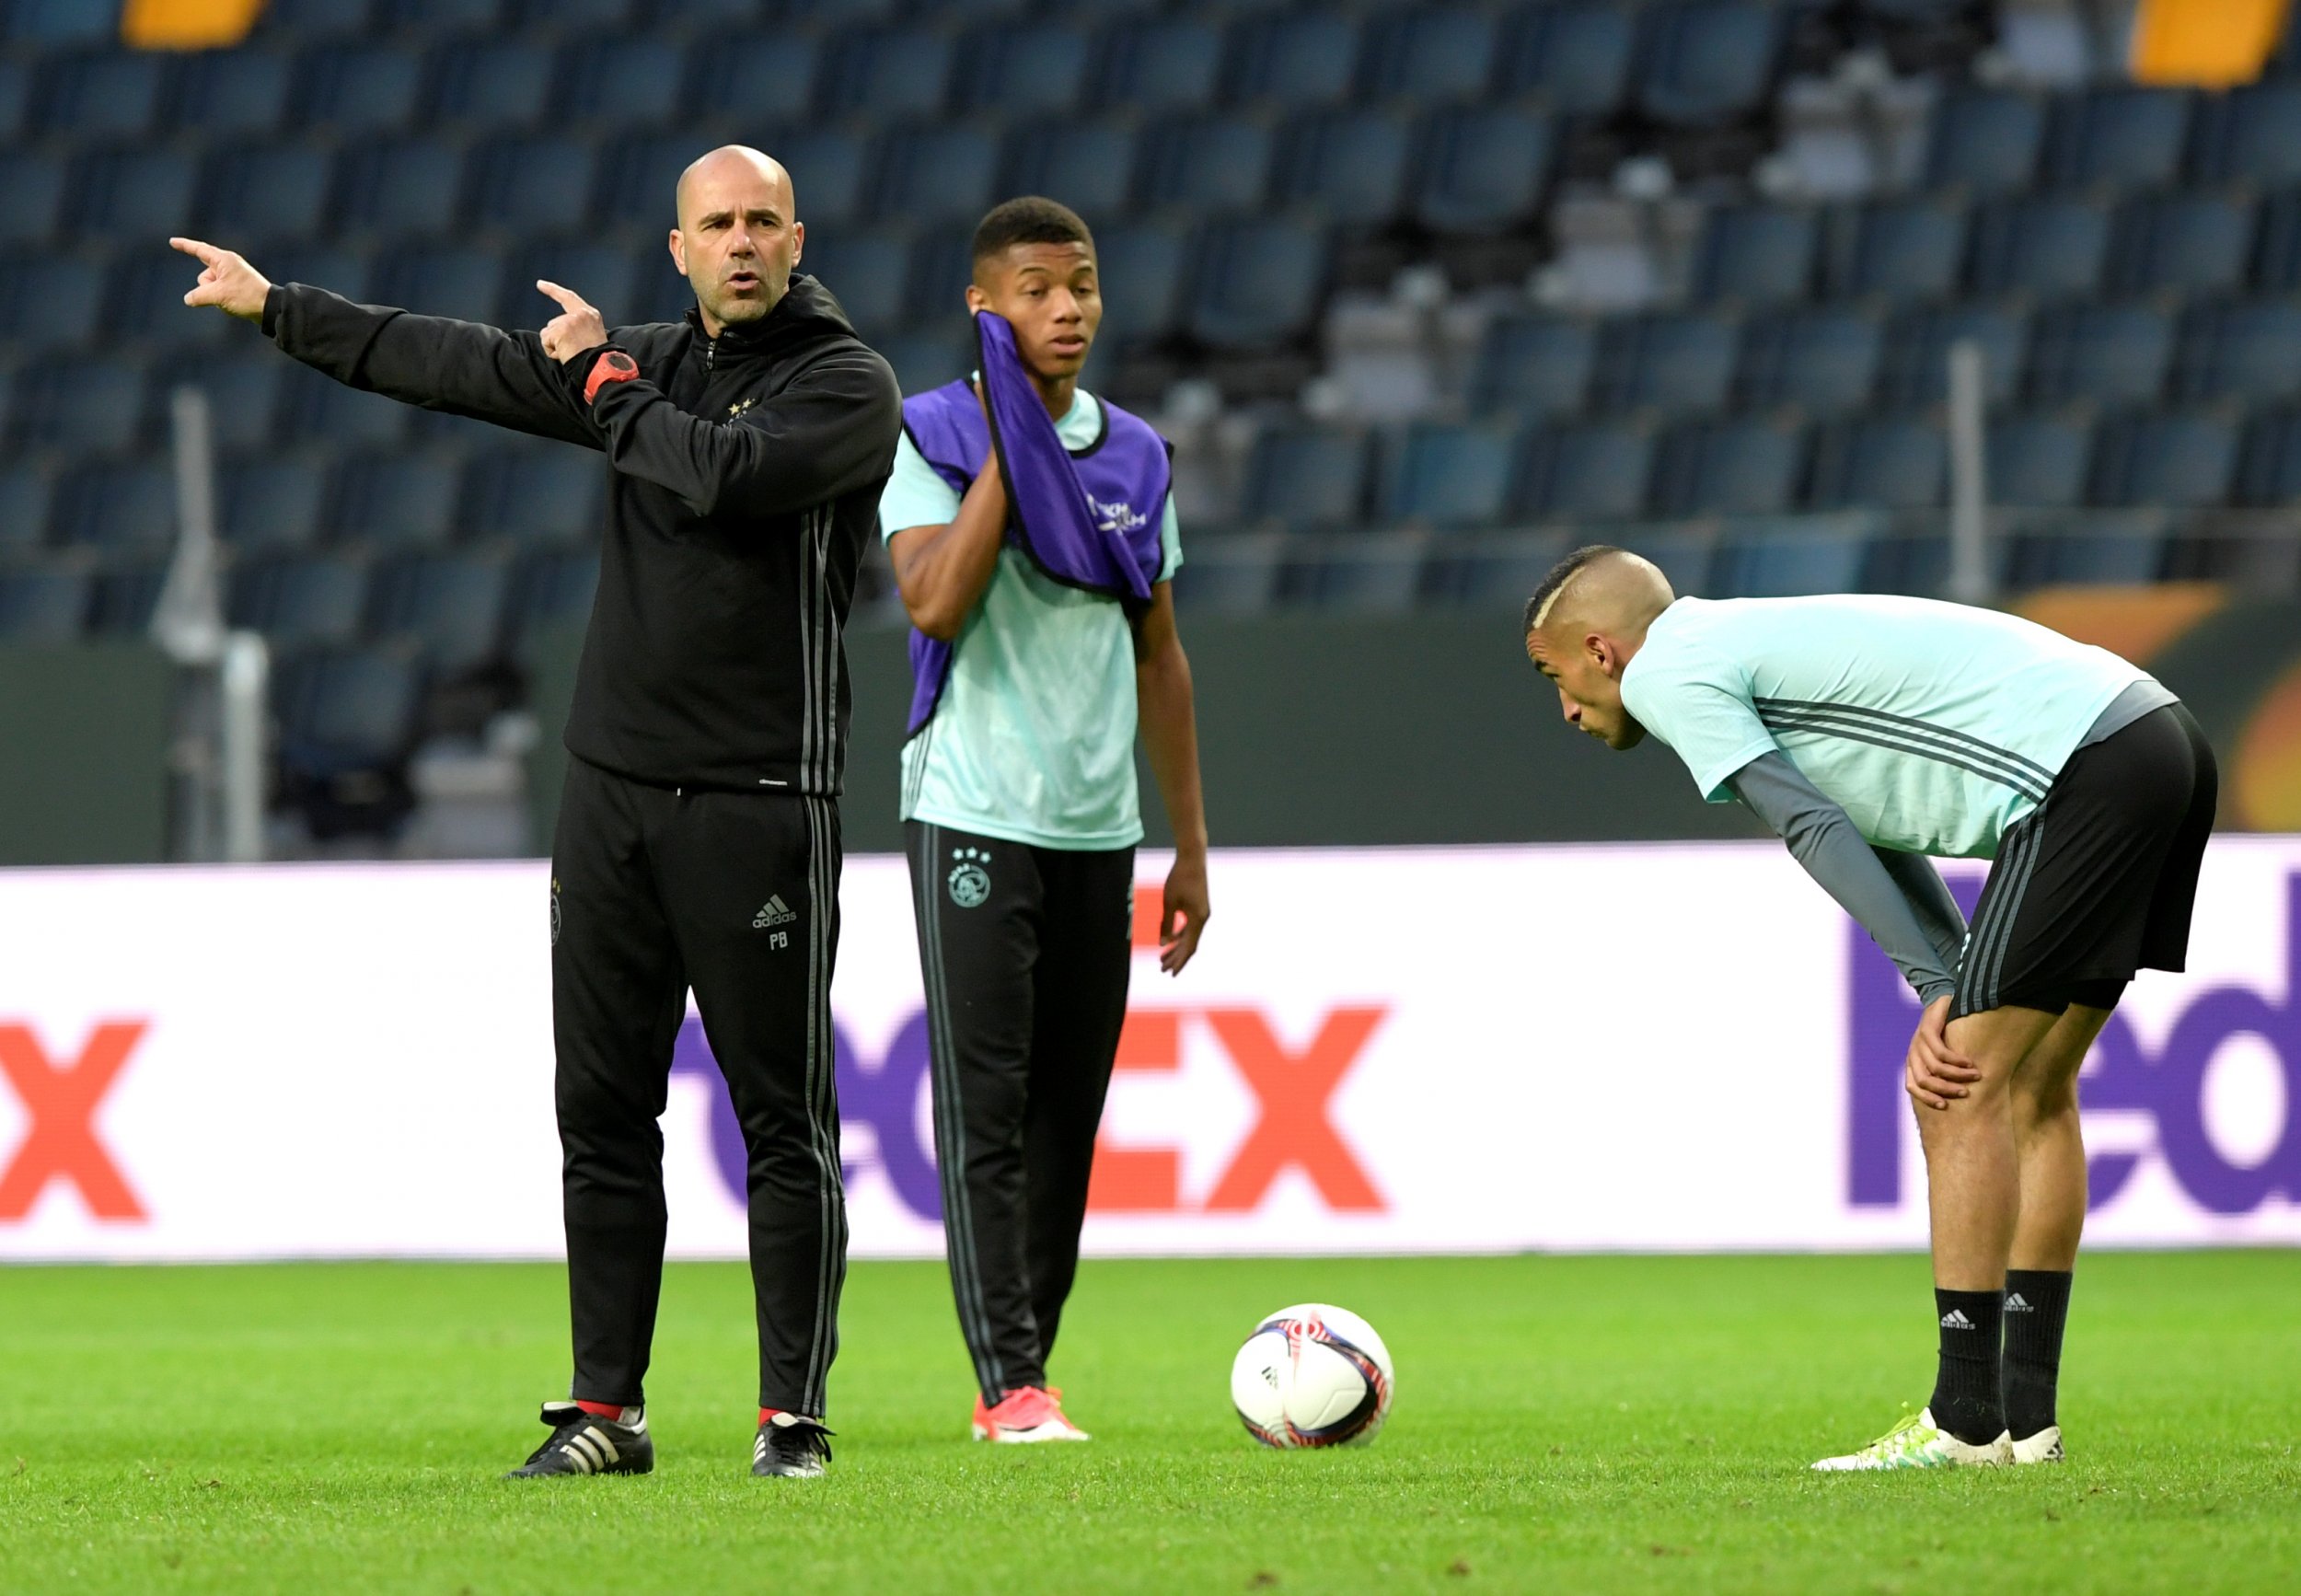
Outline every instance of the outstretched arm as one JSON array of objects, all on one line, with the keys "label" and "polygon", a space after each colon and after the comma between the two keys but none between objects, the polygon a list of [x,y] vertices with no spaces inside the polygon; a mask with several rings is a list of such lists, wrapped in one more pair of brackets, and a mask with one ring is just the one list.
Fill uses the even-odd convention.
[{"label": "outstretched arm", "polygon": [[1161,966],[1168,975],[1178,973],[1194,955],[1210,911],[1207,871],[1208,838],[1196,736],[1194,691],[1189,664],[1175,624],[1171,582],[1156,583],[1151,606],[1136,629],[1137,685],[1139,724],[1145,750],[1175,839],[1176,856],[1165,884],[1160,924]]}]

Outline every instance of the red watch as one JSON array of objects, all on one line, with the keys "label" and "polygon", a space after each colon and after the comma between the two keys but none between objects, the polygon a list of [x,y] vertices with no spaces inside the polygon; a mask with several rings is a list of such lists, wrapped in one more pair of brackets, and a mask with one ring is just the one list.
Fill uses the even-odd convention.
[{"label": "red watch", "polygon": [[593,404],[601,387],[607,384],[637,379],[641,374],[636,363],[629,354],[618,350],[610,350],[594,362],[584,385],[584,397],[587,406]]}]

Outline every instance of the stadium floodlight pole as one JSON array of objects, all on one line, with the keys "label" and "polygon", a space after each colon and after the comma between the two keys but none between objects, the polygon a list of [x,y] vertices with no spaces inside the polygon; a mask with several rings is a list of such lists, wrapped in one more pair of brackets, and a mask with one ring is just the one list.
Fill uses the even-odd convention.
[{"label": "stadium floodlight pole", "polygon": [[264,856],[262,827],[268,763],[267,735],[270,652],[262,634],[250,630],[235,630],[226,634],[220,668],[219,754],[223,858],[229,862],[260,862]]},{"label": "stadium floodlight pole", "polygon": [[1989,604],[1994,595],[1988,544],[1987,478],[1984,422],[1986,365],[1984,353],[1978,341],[1969,337],[1957,340],[1948,352],[1951,487],[1950,554],[1948,596],[1969,605]]},{"label": "stadium floodlight pole", "polygon": [[171,401],[178,529],[174,554],[148,629],[153,642],[180,665],[213,665],[221,658],[225,644],[222,608],[218,593],[215,529],[214,461],[210,401],[204,390],[188,385],[174,389]]}]

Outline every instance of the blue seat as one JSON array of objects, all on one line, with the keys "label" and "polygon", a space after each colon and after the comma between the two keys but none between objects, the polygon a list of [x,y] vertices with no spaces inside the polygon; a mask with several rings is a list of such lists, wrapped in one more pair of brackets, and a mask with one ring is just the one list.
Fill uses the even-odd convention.
[{"label": "blue seat", "polygon": [[1304,206],[1333,221],[1376,226],[1395,219],[1403,210],[1413,146],[1411,133],[1402,117],[1391,111],[1342,110],[1307,111],[1289,120],[1281,131],[1271,197],[1279,204]]},{"label": "blue seat", "polygon": [[1202,342],[1221,347],[1259,346],[1287,341],[1306,333],[1316,314],[1327,268],[1327,243],[1314,228],[1281,222],[1216,222],[1202,231],[1194,251],[1188,314],[1188,330]]},{"label": "blue seat", "polygon": [[1696,296],[1706,301],[1729,301],[1761,306],[1800,303],[1810,295],[1821,231],[1819,214],[1811,209],[1761,205],[1721,209],[1710,213],[1695,253],[1694,271]]},{"label": "blue seat", "polygon": [[1925,182],[1930,189],[1960,189],[1981,197],[2025,192],[2032,183],[2042,156],[2047,118],[2044,104],[2032,96],[2006,89],[1947,94],[1935,107],[1925,165]]},{"label": "blue seat", "polygon": [[567,447],[514,447],[492,450],[471,460],[464,468],[458,523],[468,537],[481,539],[506,538],[527,545],[573,545],[595,539],[599,533],[607,469],[600,457]]},{"label": "blue seat", "polygon": [[579,216],[593,188],[596,168],[594,146],[586,141],[559,136],[515,138],[482,145],[473,152],[471,178],[465,198],[465,215],[473,226],[523,234],[564,228]]},{"label": "blue seat", "polygon": [[1524,98],[1555,114],[1601,115],[1617,110],[1626,96],[1635,52],[1636,32],[1633,10],[1610,0],[1559,0],[1518,8],[1506,22],[1497,81],[1500,94],[1514,98]]},{"label": "blue seat", "polygon": [[1947,501],[1948,460],[1947,442],[1940,426],[1930,420],[1908,416],[1872,416],[1824,428],[1817,437],[1806,503],[1814,509],[1871,508],[1888,510],[1922,510],[1938,508]]},{"label": "blue seat", "polygon": [[1985,445],[1988,498],[1992,503],[2021,507],[2064,508],[2082,503],[2092,451],[2092,425],[2078,415],[2028,413],[1998,417],[1989,423]]},{"label": "blue seat", "polygon": [[2301,397],[2301,305],[2282,299],[2197,306],[2184,318],[2177,358],[2176,385],[2180,396],[2191,399],[2263,401]]},{"label": "blue seat", "polygon": [[444,44],[434,58],[427,112],[430,119],[480,128],[524,129],[544,125],[549,111],[554,63],[548,48],[520,39],[473,39]]},{"label": "blue seat", "polygon": [[[66,179],[64,162],[58,156],[17,149],[0,151],[0,243],[13,247],[45,245],[56,234]],[[75,210],[82,197],[75,193]]]},{"label": "blue seat", "polygon": [[[592,212],[609,226],[634,226],[656,221],[666,228],[676,223],[675,196],[677,180],[687,167],[711,148],[709,138],[687,132],[653,135],[609,138],[603,144]],[[812,217],[814,194],[811,188],[806,194]]]},{"label": "blue seat", "polygon": [[2229,194],[2186,193],[2137,198],[2119,213],[2110,287],[2117,293],[2172,291],[2193,295],[2234,291],[2244,285],[2251,261],[2256,212],[2249,198]]},{"label": "blue seat", "polygon": [[1183,285],[1188,256],[1185,234],[1173,224],[1131,222],[1097,230],[1097,253],[1106,318],[1101,342],[1121,346],[1156,341],[1179,329],[1183,309]]},{"label": "blue seat", "polygon": [[110,564],[96,572],[86,625],[87,634],[97,638],[140,639],[146,635],[168,572],[166,561],[149,558]]},{"label": "blue seat", "polygon": [[503,259],[491,251],[471,248],[445,246],[403,249],[385,259],[378,275],[378,292],[384,303],[425,315],[487,323],[492,321],[503,298],[504,276]]},{"label": "blue seat", "polygon": [[2161,530],[2150,528],[2114,530],[2089,528],[2016,533],[2006,555],[2006,584],[2016,589],[2066,584],[2134,584],[2156,582],[2163,569],[2166,538]]},{"label": "blue seat", "polygon": [[2087,297],[2100,291],[2109,258],[2111,212],[2104,202],[2072,196],[2035,196],[1993,202],[1981,210],[1975,220],[1971,286],[1981,295],[2021,292],[2046,297]]},{"label": "blue seat", "polygon": [[2174,411],[2117,418],[2103,423],[2096,444],[2088,495],[2094,503],[2113,507],[2193,509],[2218,507],[2231,501],[2237,486],[2241,431],[2233,416],[2213,411]]},{"label": "blue seat", "polygon": [[354,456],[337,466],[330,497],[330,526],[336,536],[349,542],[376,546],[437,545],[452,538],[456,521],[458,474],[448,461],[418,456]]},{"label": "blue seat", "polygon": [[328,45],[306,52],[297,64],[298,114],[305,122],[351,134],[397,133],[412,128],[419,114],[422,84],[422,64],[413,51],[391,45]]},{"label": "blue seat", "polygon": [[2251,505],[2281,505],[2301,502],[2301,412],[2289,406],[2258,411],[2249,417],[2241,444],[2237,494],[2240,503]]},{"label": "blue seat", "polygon": [[1583,408],[1597,361],[1598,331],[1591,322],[1564,318],[1521,315],[1496,318],[1486,329],[1471,378],[1472,402],[1481,411],[1508,411],[1528,419],[1572,415]]},{"label": "blue seat", "polygon": [[1384,513],[1388,519],[1449,527],[1490,525],[1502,518],[1510,495],[1520,448],[1519,434],[1508,425],[1418,423],[1407,429],[1390,463],[1384,494]]},{"label": "blue seat", "polygon": [[885,121],[900,118],[930,119],[944,109],[956,51],[951,37],[939,31],[914,30],[872,31],[845,34],[836,41],[827,69],[827,108],[833,113]]},{"label": "blue seat", "polygon": [[368,32],[376,24],[384,0],[269,0],[259,14],[258,29],[261,35],[283,35],[298,38],[330,38]]},{"label": "blue seat", "polygon": [[1601,336],[1595,399],[1606,409],[1652,408],[1673,412],[1714,411],[1724,406],[1733,373],[1739,328],[1728,318],[1700,313],[1659,313],[1616,319],[1605,325]]},{"label": "blue seat", "polygon": [[1289,550],[1289,557],[1280,578],[1279,602],[1336,613],[1398,614],[1412,608],[1419,598],[1429,544],[1426,535],[1410,532],[1367,534],[1297,541]]},{"label": "blue seat", "polygon": [[1153,208],[1173,206],[1199,211],[1247,213],[1262,205],[1270,184],[1274,140],[1268,123],[1243,118],[1190,118],[1156,125],[1147,131],[1138,169],[1136,194],[1139,204]]},{"label": "blue seat", "polygon": [[1739,403],[1757,409],[1791,404],[1812,415],[1832,415],[1863,409],[1878,386],[1884,362],[1885,329],[1877,315],[1853,307],[1821,306],[1779,313],[1746,327],[1733,380]]},{"label": "blue seat", "polygon": [[52,534],[61,543],[115,550],[166,549],[174,538],[176,517],[176,492],[171,468],[163,461],[127,462],[105,461],[82,465],[65,473],[58,484],[52,521]]},{"label": "blue seat", "polygon": [[1574,535],[1565,530],[1519,531],[1479,537],[1460,537],[1434,549],[1433,596],[1442,596],[1463,606],[1490,609],[1497,613],[1521,614],[1526,600],[1571,546]]},{"label": "blue seat", "polygon": [[1419,6],[1378,17],[1370,25],[1364,52],[1361,88],[1377,98],[1401,98],[1425,103],[1461,102],[1482,98],[1491,79],[1499,40],[1496,18],[1487,11],[1459,6]]},{"label": "blue seat", "polygon": [[1286,562],[1289,538],[1279,535],[1255,536],[1250,535],[1199,541],[1192,549],[1173,581],[1175,604],[1191,615],[1255,616],[1263,614],[1278,606],[1279,578]]},{"label": "blue seat", "polygon": [[2192,175],[2206,182],[2240,181],[2277,187],[2301,180],[2301,79],[2269,79],[2202,100],[2193,142]]},{"label": "blue seat", "polygon": [[1872,202],[1855,213],[1830,276],[1833,289],[1850,295],[1879,295],[1899,302],[1947,299],[1957,293],[1967,249],[1968,214],[1962,205],[1939,200],[1904,200]]},{"label": "blue seat", "polygon": [[1189,111],[1208,109],[1214,105],[1220,85],[1224,56],[1222,36],[1214,23],[1200,18],[1147,17],[1121,21],[1106,37],[1093,100],[1099,105],[1137,108],[1148,111]]},{"label": "blue seat", "polygon": [[7,40],[51,49],[76,45],[99,45],[112,40],[120,19],[118,0],[17,0],[6,12]]},{"label": "blue seat", "polygon": [[289,57],[281,52],[248,47],[196,52],[184,58],[173,106],[173,120],[179,127],[211,136],[261,137],[278,133],[284,126],[292,101],[295,80]]},{"label": "blue seat", "polygon": [[2165,390],[2172,356],[2174,327],[2170,317],[2152,305],[2108,304],[2066,307],[2041,316],[2034,337],[2029,388],[2031,399],[2048,403],[2080,401],[2101,405],[2134,405],[2154,402]]},{"label": "blue seat", "polygon": [[261,631],[275,649],[291,649],[322,643],[351,642],[357,634],[365,601],[369,568],[364,561],[342,555],[295,554],[237,561],[231,570],[225,612],[233,627]]},{"label": "blue seat", "polygon": [[1289,106],[1336,105],[1348,99],[1355,86],[1359,51],[1359,19],[1347,14],[1312,11],[1244,19],[1231,39],[1231,97],[1239,101],[1268,100]]},{"label": "blue seat", "polygon": [[873,213],[888,223],[902,224],[955,221],[977,222],[994,202],[998,163],[998,145],[989,133],[972,126],[939,124],[892,131],[880,144],[873,183]]},{"label": "blue seat", "polygon": [[2301,292],[2301,190],[2287,190],[2268,195],[2260,205],[2252,275],[2253,287],[2261,293],[2284,294]]},{"label": "blue seat", "polygon": [[1648,12],[1637,75],[1636,101],[1643,112],[1670,126],[1693,127],[1731,121],[1756,113],[1772,88],[1781,48],[1783,21],[1781,10],[1760,0],[1679,0]]},{"label": "blue seat", "polygon": [[318,465],[308,459],[262,457],[226,463],[219,471],[216,490],[218,532],[238,549],[288,549],[307,547],[319,538],[324,507],[325,476]]},{"label": "blue seat", "polygon": [[1717,533],[1711,528],[1636,528],[1625,535],[1626,545],[1661,569],[1674,592],[1681,596],[1705,596],[1712,593],[1711,575],[1717,560]]},{"label": "blue seat", "polygon": [[538,280],[547,280],[575,290],[600,310],[609,330],[637,323],[642,319],[637,261],[629,250],[600,242],[561,241],[534,247],[516,254],[504,280],[503,297],[491,320],[503,328],[538,328],[559,313],[559,306],[534,287]]},{"label": "blue seat", "polygon": [[54,56],[43,61],[38,120],[40,132],[50,136],[77,140],[107,139],[125,142],[150,137],[158,123],[163,106],[170,97],[173,58],[156,53],[114,49],[94,53]]},{"label": "blue seat", "polygon": [[[692,91],[698,114],[718,119],[797,123],[828,96],[827,52],[815,33],[794,29],[774,28],[739,30],[695,50]],[[696,145],[694,155],[703,154],[714,142],[709,138],[682,134]]]},{"label": "blue seat", "polygon": [[1808,526],[1760,530],[1738,530],[1716,552],[1706,590],[1715,597],[1771,597],[1847,593],[1857,589],[1869,538],[1866,527]]},{"label": "blue seat", "polygon": [[326,151],[309,146],[262,146],[218,151],[209,158],[196,211],[209,236],[239,242],[311,237],[323,218],[330,171]]},{"label": "blue seat", "polygon": [[1635,422],[1601,422],[1541,428],[1528,437],[1511,508],[1529,519],[1602,520],[1633,518],[1646,512],[1656,443],[1651,430]]},{"label": "blue seat", "polygon": [[[610,24],[592,24],[561,50],[555,72],[552,127],[588,126],[628,139],[637,126],[674,123],[676,109],[690,108],[688,52],[678,40],[642,33],[601,36],[592,29]],[[806,84],[768,79],[777,87],[773,97],[762,95],[760,81],[748,82],[751,99],[738,107],[712,106],[711,110],[751,116],[769,110],[779,101],[804,108]],[[714,64],[724,55],[738,55],[758,41],[756,36],[739,36],[717,41],[702,54]],[[805,35],[777,31],[769,37],[808,41]]]},{"label": "blue seat", "polygon": [[919,331],[882,340],[875,346],[894,369],[899,387],[907,395],[915,395],[965,377],[973,370],[977,350],[973,337],[953,331]]},{"label": "blue seat", "polygon": [[[790,170],[801,218],[813,228],[826,231],[857,225],[863,218],[869,172],[866,148],[859,138],[836,131],[808,130],[780,138],[771,153]],[[661,202],[667,219],[673,207],[669,189]]]},{"label": "blue seat", "polygon": [[0,641],[24,644],[70,643],[79,640],[91,606],[93,579],[87,570],[72,565],[51,565],[26,570],[0,571]]},{"label": "blue seat", "polygon": [[909,258],[908,240],[893,234],[833,232],[820,244],[810,241],[804,256],[804,269],[814,273],[828,288],[859,328],[869,333],[897,327],[904,321]]},{"label": "blue seat", "polygon": [[958,73],[962,110],[1003,113],[1059,115],[1073,110],[1081,99],[1091,64],[1090,43],[1083,32],[1058,23],[1031,26],[991,26],[970,34],[963,44]]},{"label": "blue seat", "polygon": [[93,150],[79,164],[73,202],[63,217],[66,230],[99,237],[142,237],[159,242],[190,226],[197,183],[197,164],[189,151],[167,148]]},{"label": "blue seat", "polygon": [[2004,404],[2019,392],[2028,368],[2030,330],[2029,315],[2009,306],[1971,304],[1913,309],[1897,316],[1888,329],[1882,403],[1901,410],[1945,403],[1948,398],[1948,355],[1954,344],[1969,339],[1979,344],[1984,358],[1984,392],[1991,404]]},{"label": "blue seat", "polygon": [[[1355,526],[1365,515],[1371,451],[1368,438],[1359,429],[1300,425],[1268,428],[1256,436],[1244,468],[1240,515],[1250,524],[1275,523],[1295,531]],[[1189,557],[1193,562],[1199,557],[1194,549]]]},{"label": "blue seat", "polygon": [[0,262],[0,340],[29,351],[67,348],[94,342],[102,314],[110,308],[103,304],[104,279],[82,260],[67,256],[31,256]]},{"label": "blue seat", "polygon": [[1554,152],[1554,127],[1547,118],[1507,108],[1441,110],[1425,121],[1417,180],[1412,193],[1412,214],[1426,226],[1441,232],[1492,233],[1530,220],[1538,213],[1549,179]]},{"label": "blue seat", "polygon": [[12,429],[19,445],[78,454],[119,454],[136,442],[145,376],[140,366],[113,358],[74,361],[45,361],[18,374],[9,411]]},{"label": "blue seat", "polygon": [[[397,26],[425,34],[466,33],[474,34],[504,31],[512,23],[510,0],[387,0],[389,19]],[[562,9],[578,16],[585,7],[582,0],[566,0],[564,5],[550,7],[555,14]]]},{"label": "blue seat", "polygon": [[408,234],[440,236],[451,230],[458,218],[463,192],[466,149],[462,143],[428,138],[360,142],[348,145],[341,154],[334,187],[334,216],[337,229],[397,237]]},{"label": "blue seat", "polygon": [[[156,440],[170,436],[172,395],[178,385],[199,387],[208,398],[212,439],[219,450],[265,450],[273,441],[283,397],[297,366],[272,349],[249,349],[243,340],[233,340],[233,347],[224,353],[196,347],[163,363],[148,387],[146,432]],[[225,320],[211,310],[204,319]]]},{"label": "blue seat", "polygon": [[1010,133],[1000,168],[1000,191],[1008,194],[1039,194],[1058,200],[1093,223],[1126,213],[1137,156],[1137,132],[1130,122],[1062,121],[1021,123]]},{"label": "blue seat", "polygon": [[482,667],[500,657],[509,598],[512,566],[505,555],[488,553],[432,553],[408,556],[387,562],[377,569],[371,585],[365,630],[376,641],[405,640],[418,645],[437,677],[455,677]]},{"label": "blue seat", "polygon": [[1660,515],[1677,516],[1779,515],[1793,508],[1802,482],[1807,451],[1806,429],[1792,421],[1744,418],[1682,423],[1662,436],[1654,474],[1654,507]]},{"label": "blue seat", "polygon": [[405,765],[419,735],[425,682],[416,651],[400,646],[327,648],[284,659],[274,674],[274,703],[279,730],[277,755],[284,794],[303,814],[314,837],[324,839],[353,832],[388,832],[413,804],[405,782]]},{"label": "blue seat", "polygon": [[2126,190],[2166,187],[2179,180],[2187,140],[2192,99],[2186,90],[2128,87],[2098,87],[2059,101],[2049,127],[2045,166],[2047,180],[2070,185],[2105,184]]},{"label": "blue seat", "polygon": [[275,282],[299,282],[322,287],[349,299],[364,302],[372,298],[373,260],[369,255],[335,244],[300,241],[266,249],[262,266]]},{"label": "blue seat", "polygon": [[0,148],[11,146],[27,136],[32,105],[35,76],[31,62],[0,59]]},{"label": "blue seat", "polygon": [[524,639],[533,627],[583,623],[590,614],[598,582],[599,557],[595,550],[532,550],[515,569],[507,625],[514,642]]},{"label": "blue seat", "polygon": [[965,291],[973,277],[972,224],[955,223],[919,235],[911,240],[906,270],[902,319],[942,334],[954,327],[966,330],[972,341],[971,324],[965,318]]},{"label": "blue seat", "polygon": [[48,540],[50,517],[55,486],[52,473],[35,463],[19,461],[0,466],[0,505],[6,505],[6,515],[0,515],[0,560],[11,560],[40,546]]}]

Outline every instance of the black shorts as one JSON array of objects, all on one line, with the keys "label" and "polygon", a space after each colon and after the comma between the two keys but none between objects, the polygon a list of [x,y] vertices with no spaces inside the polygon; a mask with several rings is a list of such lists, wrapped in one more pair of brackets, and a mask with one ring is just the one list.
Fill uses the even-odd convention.
[{"label": "black shorts", "polygon": [[1971,927],[1951,1017],[2014,1005],[2060,1014],[2073,1003],[2111,1009],[2137,969],[2182,970],[2202,858],[2214,818],[2218,784],[2215,759],[2200,727],[2184,705],[2160,707],[2100,742],[2076,751],[2037,810],[2005,832]]}]

